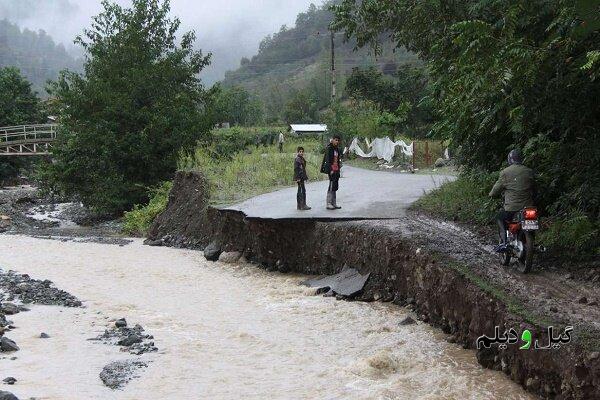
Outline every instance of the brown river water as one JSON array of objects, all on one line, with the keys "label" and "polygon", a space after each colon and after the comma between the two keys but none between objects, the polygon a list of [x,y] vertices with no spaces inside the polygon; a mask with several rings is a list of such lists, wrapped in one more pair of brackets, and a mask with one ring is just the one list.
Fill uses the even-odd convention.
[{"label": "brown river water", "polygon": [[[142,246],[140,239],[126,246],[65,242],[20,236],[0,235],[0,268],[26,273],[37,279],[49,279],[84,302],[85,309],[71,309],[49,306],[32,306],[31,311],[18,314],[13,319],[18,328],[8,334],[20,347],[16,360],[0,359],[0,377],[13,376],[19,380],[14,386],[2,386],[0,390],[9,390],[21,398],[52,399],[336,399],[533,399],[526,392],[500,372],[485,370],[478,365],[474,352],[446,342],[446,335],[424,324],[398,326],[408,311],[392,304],[348,302],[318,296],[299,284],[307,277],[267,272],[252,265],[235,265],[205,262],[200,252]],[[126,317],[130,324],[140,323],[154,338],[159,351],[141,356],[149,364],[124,389],[114,391],[104,386],[98,376],[103,366],[112,361],[133,358],[116,347],[85,340],[99,334],[116,318]],[[49,333],[50,339],[38,339],[40,332]]]}]

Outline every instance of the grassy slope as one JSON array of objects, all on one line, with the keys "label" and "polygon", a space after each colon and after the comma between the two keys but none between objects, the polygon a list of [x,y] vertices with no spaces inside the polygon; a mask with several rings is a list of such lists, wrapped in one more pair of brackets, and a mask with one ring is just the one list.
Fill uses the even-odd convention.
[{"label": "grassy slope", "polygon": [[180,164],[180,169],[187,170],[201,170],[208,178],[211,183],[211,201],[216,204],[230,204],[239,202],[254,196],[273,191],[277,189],[294,185],[293,176],[293,164],[297,146],[302,145],[306,150],[306,154],[308,174],[311,180],[324,179],[319,170],[321,158],[319,141],[306,139],[301,141],[288,139],[284,147],[283,153],[279,153],[276,145],[255,147],[251,146],[247,149],[236,153],[231,160],[211,157],[210,152],[202,148],[198,148],[195,153],[183,158]]}]

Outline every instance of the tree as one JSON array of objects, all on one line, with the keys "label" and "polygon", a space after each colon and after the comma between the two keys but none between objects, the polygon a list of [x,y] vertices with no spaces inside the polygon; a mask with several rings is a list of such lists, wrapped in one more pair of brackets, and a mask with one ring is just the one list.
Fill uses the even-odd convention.
[{"label": "tree", "polygon": [[359,46],[378,43],[384,33],[399,45],[418,53],[430,71],[433,103],[439,119],[434,127],[434,133],[462,148],[460,162],[470,170],[494,171],[502,167],[507,151],[514,146],[524,148],[528,164],[538,171],[540,183],[540,204],[556,215],[567,215],[574,209],[583,212],[600,226],[600,172],[597,167],[600,160],[600,83],[597,78],[596,53],[600,45],[600,0],[534,0],[526,2],[515,0],[416,1],[412,0],[345,0],[333,8],[335,16],[334,28],[345,31],[346,37],[356,39]]},{"label": "tree", "polygon": [[179,19],[169,19],[170,4],[168,0],[133,0],[131,8],[125,8],[105,0],[102,13],[93,18],[92,26],[75,41],[85,49],[84,74],[64,71],[50,89],[60,105],[61,130],[54,151],[55,162],[44,171],[48,183],[69,195],[75,195],[85,204],[100,212],[115,214],[147,200],[147,188],[171,177],[176,168],[177,155],[180,150],[190,148],[208,132],[213,122],[204,111],[207,104],[207,94],[198,77],[199,72],[208,65],[210,56],[204,56],[194,49],[195,36],[193,32],[184,33],[179,42],[175,35],[180,25]]},{"label": "tree", "polygon": [[[32,91],[31,85],[26,79],[22,77],[18,69],[13,67],[0,68],[0,126],[6,126],[39,123],[42,119],[38,99],[35,92]],[[0,181],[16,176],[21,168],[27,165],[29,160],[23,160],[19,158],[5,157],[0,158]]]},{"label": "tree", "polygon": [[346,92],[353,99],[361,101],[370,101],[377,105],[381,111],[389,116],[397,115],[403,117],[388,119],[388,125],[396,119],[395,129],[414,137],[423,137],[431,130],[434,119],[432,107],[427,101],[431,91],[427,74],[423,66],[403,65],[397,69],[393,77],[385,76],[374,67],[364,69],[354,68],[346,83]]},{"label": "tree", "polygon": [[0,126],[31,124],[40,122],[41,118],[39,110],[39,101],[35,92],[32,91],[31,84],[25,79],[21,75],[18,69],[13,67],[0,68]]},{"label": "tree", "polygon": [[260,124],[263,118],[263,110],[261,102],[254,96],[253,96],[245,89],[239,86],[235,86],[230,88],[218,88],[215,104],[219,122],[230,122],[231,124],[248,126]]},{"label": "tree", "polygon": [[311,94],[309,90],[294,90],[291,98],[286,105],[284,111],[284,118],[287,124],[300,123],[313,123],[318,121],[318,107],[317,100]]}]

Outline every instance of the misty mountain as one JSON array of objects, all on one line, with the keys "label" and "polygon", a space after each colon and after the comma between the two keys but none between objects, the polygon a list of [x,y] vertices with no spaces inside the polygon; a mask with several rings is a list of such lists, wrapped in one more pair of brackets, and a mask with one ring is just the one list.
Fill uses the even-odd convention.
[{"label": "misty mountain", "polygon": [[68,69],[79,72],[83,66],[81,60],[77,60],[70,55],[62,44],[56,44],[52,38],[42,30],[36,32],[26,29],[21,30],[18,26],[6,20],[0,20],[0,67],[13,66],[19,68],[22,74],[31,82],[33,87],[41,97],[46,97],[45,86],[47,81],[56,79],[61,70]]},{"label": "misty mountain", "polygon": [[[327,7],[334,1],[329,1],[319,8],[313,4],[305,12],[298,14],[294,28],[282,27],[279,32],[265,37],[260,43],[258,53],[250,58],[242,58],[238,69],[227,72],[222,82],[223,86],[241,86],[259,98],[264,105],[267,119],[276,119],[283,106],[297,90],[309,89],[320,105],[327,105],[331,89],[331,34],[328,27],[334,17]],[[353,68],[375,66],[385,74],[393,75],[400,65],[418,62],[417,56],[409,52],[395,49],[395,44],[382,40],[381,51],[377,56],[371,48],[357,49],[355,41],[345,41],[342,34],[334,34],[336,73],[339,94],[343,92],[345,77],[350,74]]]}]

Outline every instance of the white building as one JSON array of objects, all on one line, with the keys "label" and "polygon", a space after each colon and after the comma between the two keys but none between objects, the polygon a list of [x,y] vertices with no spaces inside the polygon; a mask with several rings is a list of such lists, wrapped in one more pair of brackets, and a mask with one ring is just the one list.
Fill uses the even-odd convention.
[{"label": "white building", "polygon": [[321,135],[325,134],[328,130],[327,125],[319,124],[290,124],[291,129],[291,133],[298,136],[309,135]]}]

